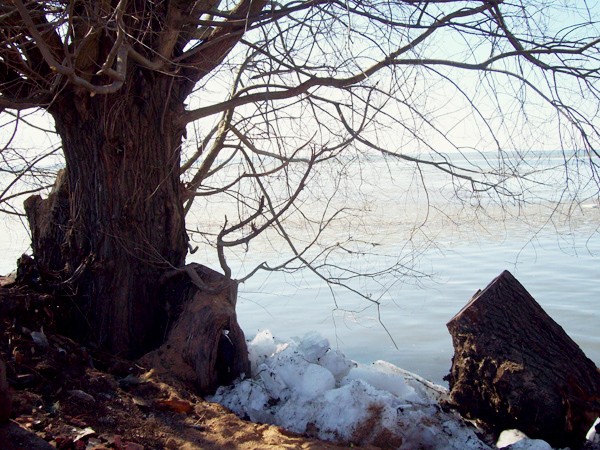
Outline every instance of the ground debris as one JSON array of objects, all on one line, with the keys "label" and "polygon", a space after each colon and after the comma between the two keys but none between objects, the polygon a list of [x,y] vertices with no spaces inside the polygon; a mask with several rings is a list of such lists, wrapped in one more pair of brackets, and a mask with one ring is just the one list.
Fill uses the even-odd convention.
[{"label": "ground debris", "polygon": [[[68,338],[55,333],[53,326],[53,312],[46,309],[48,297],[9,283],[0,289],[0,359],[6,362],[6,376],[12,395],[11,420],[0,426],[0,440],[3,450],[48,450],[53,449],[70,450],[219,449],[227,448],[246,449],[279,449],[283,448],[328,449],[345,448],[283,431],[276,427],[258,425],[241,420],[220,405],[205,402],[193,386],[145,368],[135,362],[91,350]],[[48,346],[33,341],[42,335],[32,335],[31,329],[43,334]]]}]

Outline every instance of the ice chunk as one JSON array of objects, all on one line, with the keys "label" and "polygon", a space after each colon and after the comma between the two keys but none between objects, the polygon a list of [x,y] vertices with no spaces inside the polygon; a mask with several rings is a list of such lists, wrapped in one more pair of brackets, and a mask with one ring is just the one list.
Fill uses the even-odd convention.
[{"label": "ice chunk", "polygon": [[266,364],[261,364],[258,368],[257,376],[262,382],[266,392],[272,398],[278,400],[286,400],[290,397],[290,392],[286,384],[277,373]]},{"label": "ice chunk", "polygon": [[359,365],[358,367],[352,368],[342,382],[344,384],[353,380],[363,380],[375,388],[391,393],[402,399],[413,401],[418,401],[419,399],[414,389],[407,384],[405,380],[401,375],[388,372],[376,366],[367,366]]},{"label": "ice chunk", "polygon": [[500,449],[506,447],[515,443],[521,440],[529,438],[525,433],[524,433],[519,430],[513,429],[508,429],[510,430],[505,430],[501,432],[495,445]]},{"label": "ice chunk", "polygon": [[423,378],[418,375],[396,366],[388,362],[379,360],[373,363],[373,367],[374,367],[383,372],[399,375],[403,377],[406,384],[413,388],[421,396],[424,401],[429,402],[438,403],[448,398],[448,389]]},{"label": "ice chunk", "polygon": [[276,340],[275,338],[269,330],[264,330],[258,332],[254,338],[248,343],[248,350],[252,376],[256,375],[259,366],[268,358],[288,347],[289,343]]},{"label": "ice chunk", "polygon": [[307,361],[312,363],[316,363],[326,354],[330,347],[329,341],[318,333],[313,331],[308,333],[303,337],[298,346],[299,351],[303,354]]},{"label": "ice chunk", "polygon": [[509,446],[504,448],[508,450],[554,450],[545,440],[525,438]]},{"label": "ice chunk", "polygon": [[[303,396],[296,396],[281,406],[275,415],[275,423],[287,429],[301,433],[310,432],[325,440],[337,440],[341,439],[349,441],[360,442],[366,433],[373,434],[376,429],[381,430],[385,421],[390,425],[395,424],[396,414],[389,401],[381,396],[381,392],[360,380],[355,380],[339,388],[328,390],[322,397],[318,397],[311,400]],[[377,415],[377,420],[369,421],[369,415]],[[367,428],[363,427],[366,422],[372,424]]]},{"label": "ice chunk", "polygon": [[393,405],[394,401],[391,396],[379,392],[368,384],[361,380],[353,380],[338,389],[328,391],[324,397],[325,403],[317,413],[317,421],[321,430],[320,437],[326,439],[334,439],[336,434],[350,441],[362,441],[360,434],[368,432],[372,433],[376,430],[362,430],[360,425],[365,423],[370,416],[375,415],[377,420],[371,420],[372,428],[385,428],[393,426],[396,421],[396,411]]},{"label": "ice chunk", "polygon": [[287,387],[295,392],[300,396],[305,396],[310,399],[321,395],[327,390],[335,388],[335,379],[332,373],[324,367],[309,362],[300,354],[292,349],[288,349],[277,354],[270,365],[272,371],[275,379],[279,380]]},{"label": "ice chunk", "polygon": [[305,368],[304,373],[302,373],[296,388],[297,391],[308,398],[313,398],[322,395],[329,390],[335,388],[335,380],[333,374],[326,369],[316,364],[310,364]]},{"label": "ice chunk", "polygon": [[208,401],[219,403],[228,408],[240,417],[246,417],[253,422],[268,423],[273,423],[273,416],[268,407],[270,399],[263,386],[249,379],[245,379],[232,386],[224,387],[219,387],[216,392],[212,397],[207,397]]},{"label": "ice chunk", "polygon": [[513,429],[502,431],[497,441],[496,446],[500,449],[504,448],[512,450],[552,450],[552,447],[545,441],[538,439],[531,439],[524,433],[519,430]]},{"label": "ice chunk", "polygon": [[338,351],[330,348],[319,360],[318,363],[331,372],[338,383],[347,375],[351,368],[356,366],[356,363],[354,363],[345,357],[345,355]]}]

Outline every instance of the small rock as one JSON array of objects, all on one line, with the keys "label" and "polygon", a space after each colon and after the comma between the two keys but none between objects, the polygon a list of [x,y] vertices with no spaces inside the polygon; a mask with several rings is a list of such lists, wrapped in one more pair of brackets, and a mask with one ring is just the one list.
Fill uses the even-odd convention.
[{"label": "small rock", "polygon": [[94,437],[90,437],[87,442],[88,443],[88,447],[90,447],[94,448],[98,450],[98,446],[99,447],[103,446],[102,440],[98,438]]},{"label": "small rock", "polygon": [[134,396],[132,399],[133,403],[141,409],[144,410],[148,410],[152,406],[150,402],[143,398],[142,397]]},{"label": "small rock", "polygon": [[142,384],[144,381],[142,380],[138,377],[132,374],[129,374],[118,382],[119,386],[124,389],[125,389]]},{"label": "small rock", "polygon": [[43,331],[43,327],[39,332],[35,331],[30,332],[31,337],[36,345],[42,348],[47,348],[49,347],[49,343],[47,338]]},{"label": "small rock", "polygon": [[68,393],[74,397],[89,403],[93,403],[95,402],[95,398],[91,395],[81,390],[69,390]]}]

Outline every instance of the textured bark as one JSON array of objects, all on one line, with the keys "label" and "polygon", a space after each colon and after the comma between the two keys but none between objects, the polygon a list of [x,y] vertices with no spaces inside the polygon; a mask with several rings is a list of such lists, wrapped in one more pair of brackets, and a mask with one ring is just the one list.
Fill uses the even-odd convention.
[{"label": "textured bark", "polygon": [[33,197],[28,200],[28,214],[33,232],[34,256],[42,268],[60,272],[64,284],[62,291],[71,297],[71,310],[61,315],[60,331],[92,340],[96,345],[125,356],[138,356],[161,343],[165,324],[165,300],[159,296],[160,278],[164,271],[183,266],[187,248],[179,177],[180,149],[184,128],[176,122],[185,107],[171,77],[138,70],[126,89],[112,95],[94,96],[73,90],[70,95],[63,95],[50,107],[61,139],[66,162],[66,173],[48,200]]},{"label": "textured bark", "polygon": [[[235,310],[237,295],[237,283],[204,266],[193,264],[186,267],[188,272],[181,272],[167,283],[165,294],[170,300],[170,306],[172,313],[176,318],[165,342],[162,346],[141,358],[140,364],[194,384],[201,393],[212,393],[220,385],[228,384],[244,373],[249,376],[250,366],[244,334],[238,325]],[[196,285],[192,281],[188,271],[194,271],[198,276]]]},{"label": "textured bark", "polygon": [[525,289],[507,270],[477,294],[447,325],[453,340],[455,352],[449,377],[451,401],[462,414],[470,418],[481,420],[497,430],[512,428],[520,429],[531,437],[543,439],[558,447],[581,445],[586,432],[600,413],[600,374],[594,363],[588,359],[578,346],[564,331],[539,305]]},{"label": "textured bark", "polygon": [[24,205],[32,236],[32,249],[36,259],[38,269],[45,273],[61,271],[64,267],[61,248],[65,239],[65,233],[69,217],[69,195],[67,179],[65,171],[61,170],[58,174],[51,194],[45,199],[38,195],[34,195],[26,199]]}]

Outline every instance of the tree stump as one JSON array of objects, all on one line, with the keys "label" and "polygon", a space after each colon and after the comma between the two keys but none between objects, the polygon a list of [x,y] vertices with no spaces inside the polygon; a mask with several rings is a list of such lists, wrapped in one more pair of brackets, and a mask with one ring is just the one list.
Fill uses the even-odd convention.
[{"label": "tree stump", "polygon": [[508,271],[504,271],[483,290],[478,292],[468,303],[447,325],[453,340],[455,352],[450,373],[447,378],[450,386],[450,402],[466,417],[482,421],[496,430],[516,428],[533,438],[543,439],[556,447],[581,445],[589,428],[600,413],[600,373],[595,365],[566,333],[540,306],[526,290]]},{"label": "tree stump", "polygon": [[229,280],[219,273],[199,264],[189,264],[185,270],[169,280],[165,294],[170,300],[170,309],[169,314],[175,321],[168,331],[167,338],[162,346],[142,357],[139,362],[144,366],[194,384],[201,394],[212,393],[220,385],[229,384],[236,378],[243,374],[250,375],[250,366],[244,334],[238,324],[235,309],[237,297],[237,283],[233,280]]}]

